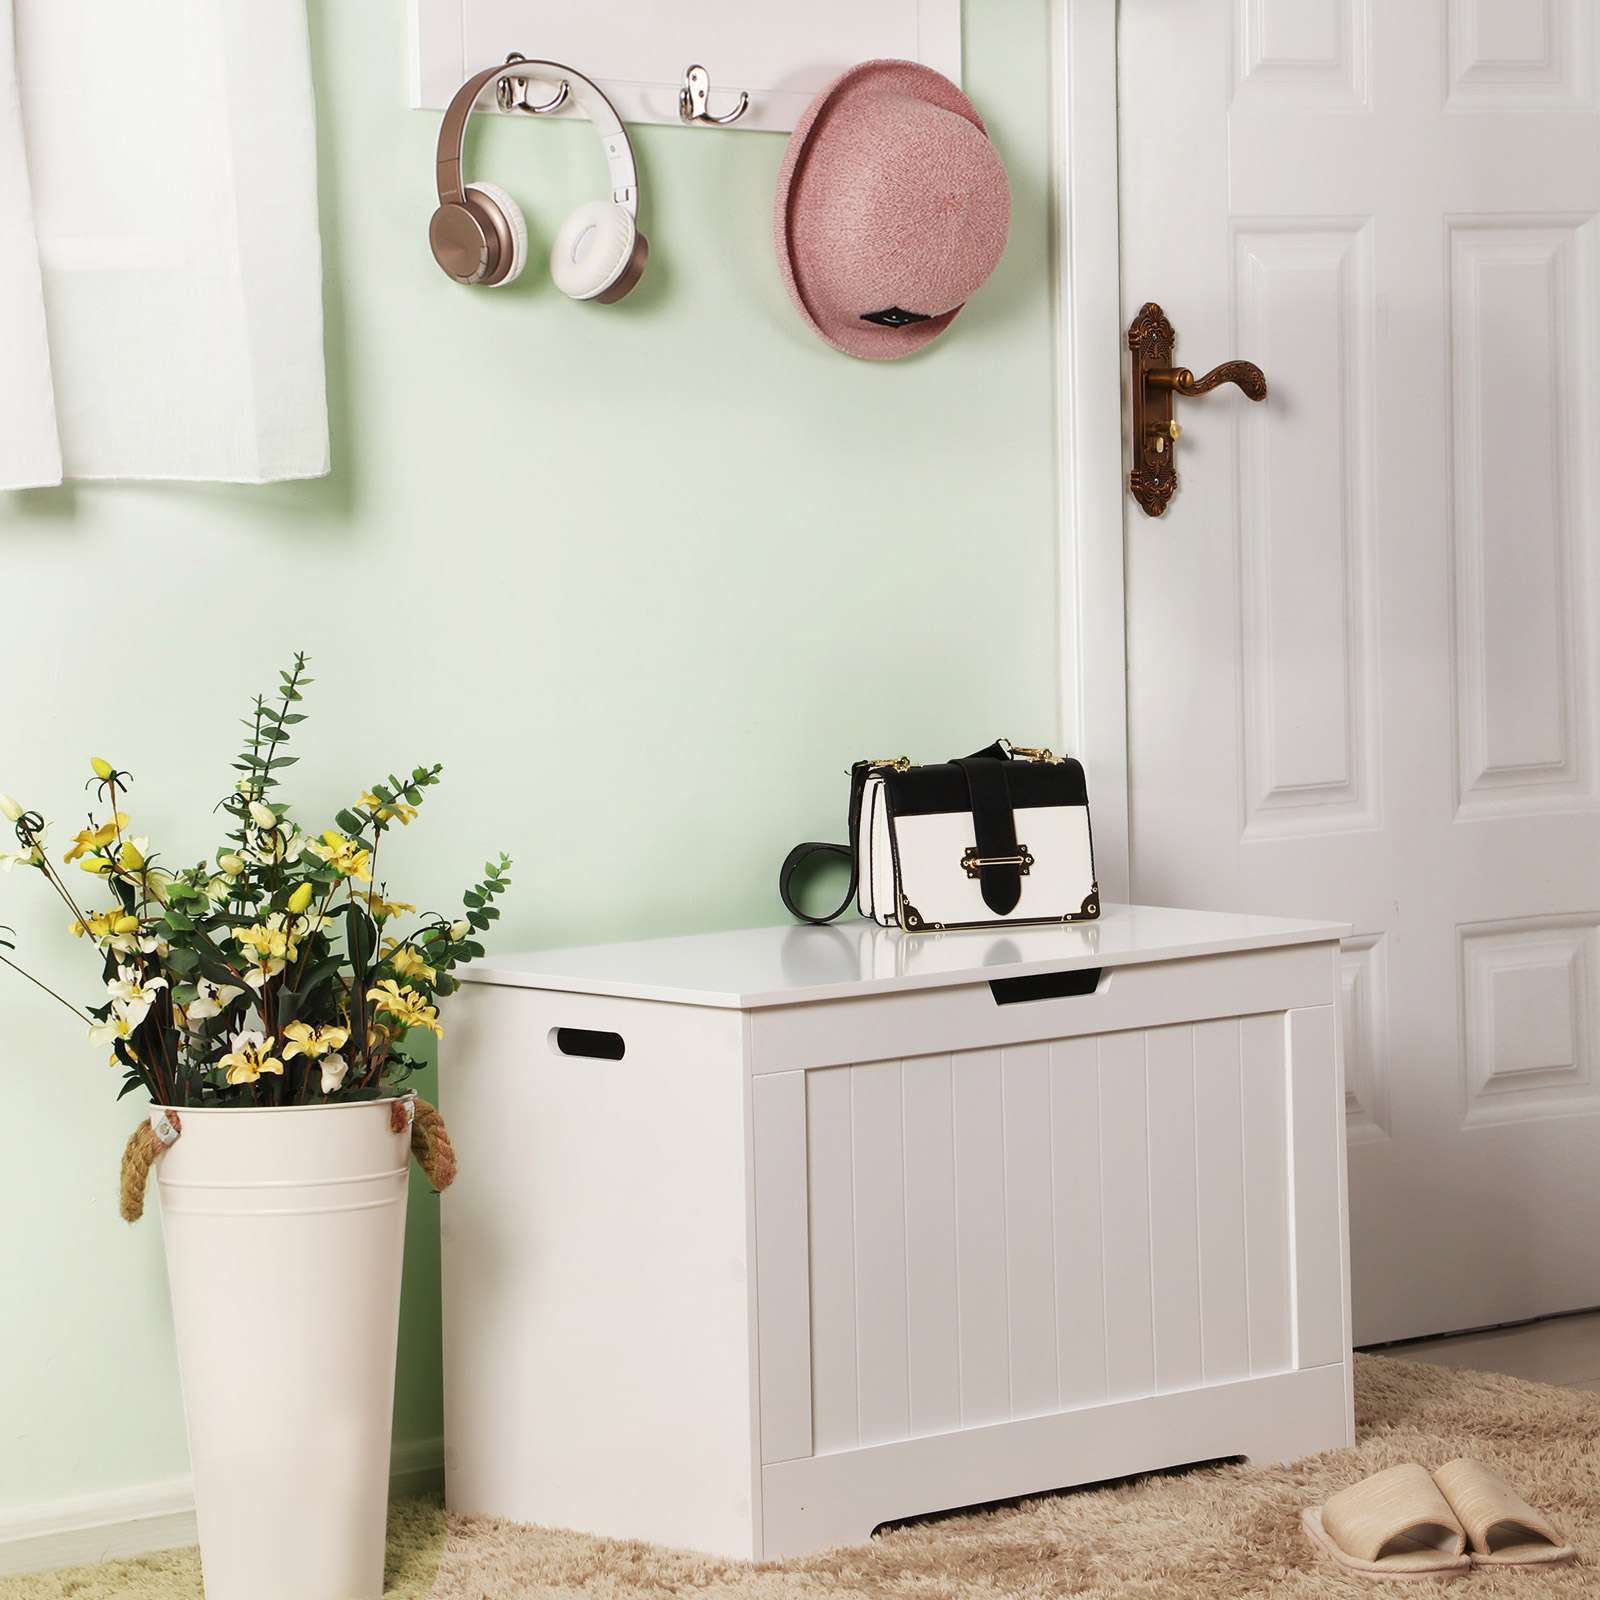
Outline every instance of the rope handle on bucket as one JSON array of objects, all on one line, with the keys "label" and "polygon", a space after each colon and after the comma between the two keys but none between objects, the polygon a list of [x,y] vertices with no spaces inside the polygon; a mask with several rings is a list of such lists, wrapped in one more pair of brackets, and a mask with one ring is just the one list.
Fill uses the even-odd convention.
[{"label": "rope handle on bucket", "polygon": [[410,1149],[435,1192],[442,1192],[452,1184],[458,1173],[457,1157],[442,1116],[436,1107],[419,1096],[412,1096],[391,1105],[391,1130],[402,1132],[410,1120]]},{"label": "rope handle on bucket", "polygon": [[[414,1095],[391,1103],[390,1128],[395,1134],[409,1130],[411,1151],[435,1191],[440,1193],[454,1182],[458,1169],[456,1154],[441,1114],[434,1105]],[[181,1136],[182,1124],[178,1112],[167,1110],[154,1121],[141,1122],[128,1139],[121,1161],[119,1212],[123,1220],[131,1224],[143,1216],[149,1173],[155,1162]]]},{"label": "rope handle on bucket", "polygon": [[181,1121],[176,1112],[166,1111],[154,1123],[145,1120],[133,1132],[126,1144],[121,1163],[120,1216],[130,1224],[139,1220],[143,1213],[149,1172],[156,1159],[180,1137]]}]

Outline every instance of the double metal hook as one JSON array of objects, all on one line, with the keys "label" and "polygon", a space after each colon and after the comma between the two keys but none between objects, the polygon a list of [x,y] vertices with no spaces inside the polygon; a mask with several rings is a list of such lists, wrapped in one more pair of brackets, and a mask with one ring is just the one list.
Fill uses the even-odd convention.
[{"label": "double metal hook", "polygon": [[[560,82],[555,94],[549,101],[537,104],[530,103],[528,98],[529,76],[514,76],[509,74],[497,80],[496,87],[497,104],[502,112],[520,111],[536,115],[557,111],[567,100],[570,93],[570,82],[564,78]],[[505,60],[508,67],[528,60],[519,52],[512,51]]]},{"label": "double metal hook", "polygon": [[684,123],[717,126],[727,126],[739,120],[749,108],[749,96],[747,92],[741,92],[737,103],[732,111],[721,116],[712,116],[709,111],[710,75],[704,66],[696,64],[686,68],[679,97],[679,116]]}]

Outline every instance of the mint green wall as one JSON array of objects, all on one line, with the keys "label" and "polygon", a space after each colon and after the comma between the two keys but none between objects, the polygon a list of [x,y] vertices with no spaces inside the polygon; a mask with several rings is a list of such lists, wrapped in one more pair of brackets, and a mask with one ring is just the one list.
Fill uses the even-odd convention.
[{"label": "mint green wall", "polygon": [[[1044,0],[986,0],[967,9],[966,78],[1010,170],[1013,236],[1000,270],[945,340],[906,363],[858,364],[826,348],[794,316],[771,261],[769,210],[783,137],[654,127],[636,132],[652,258],[644,286],[618,308],[576,307],[553,291],[538,259],[568,207],[599,191],[600,156],[586,128],[498,120],[475,137],[472,164],[525,202],[536,263],[513,290],[466,291],[447,284],[425,248],[435,116],[406,110],[402,6],[313,4],[334,475],[324,482],[276,487],[89,486],[0,497],[0,788],[73,821],[90,752],[132,769],[136,825],[181,859],[205,850],[245,701],[299,645],[313,653],[315,677],[291,792],[310,814],[339,805],[390,765],[442,760],[447,779],[390,859],[391,894],[447,906],[492,848],[518,858],[502,949],[781,921],[772,883],[783,851],[798,837],[838,837],[849,759],[886,750],[947,757],[1004,733],[1048,739],[1055,729],[1053,380],[1046,214],[1047,58]],[[0,1200],[0,1511],[182,1475],[187,1467],[157,1219],[129,1230],[115,1217],[117,1156],[137,1113],[70,1017],[0,972],[0,1084],[11,1123]],[[396,1437],[421,1440],[439,1433],[437,1203],[414,1191]],[[93,973],[30,876],[0,876],[0,921],[17,927],[22,954],[60,988],[84,996]],[[216,1353],[247,1382],[287,1382],[317,1347]]]}]

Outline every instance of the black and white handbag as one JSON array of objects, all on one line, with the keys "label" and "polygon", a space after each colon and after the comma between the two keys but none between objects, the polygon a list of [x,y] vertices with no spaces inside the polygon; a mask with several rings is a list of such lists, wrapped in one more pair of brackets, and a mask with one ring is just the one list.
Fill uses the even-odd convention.
[{"label": "black and white handbag", "polygon": [[[1084,771],[1077,761],[1002,740],[966,758],[918,767],[905,758],[857,761],[851,768],[848,846],[816,842],[797,844],[782,864],[779,888],[784,905],[800,921],[825,924],[842,914],[854,898],[860,913],[883,925],[921,932],[1005,925],[1070,922],[1097,918],[1100,910]],[[817,856],[843,856],[850,862],[850,886],[842,903],[828,915],[816,916],[801,910],[794,899],[795,875]]]}]

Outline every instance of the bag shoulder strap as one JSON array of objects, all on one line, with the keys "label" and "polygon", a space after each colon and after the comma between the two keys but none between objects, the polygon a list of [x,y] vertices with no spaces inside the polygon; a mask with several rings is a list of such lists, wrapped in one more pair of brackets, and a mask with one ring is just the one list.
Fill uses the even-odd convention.
[{"label": "bag shoulder strap", "polygon": [[[829,924],[845,912],[856,895],[859,881],[858,851],[861,807],[867,778],[878,763],[863,760],[852,764],[848,819],[848,843],[844,845],[815,841],[798,844],[789,851],[780,869],[779,891],[784,907],[799,921],[815,925]],[[817,855],[843,857],[849,866],[849,883],[845,895],[836,909],[825,915],[815,916],[801,909],[793,897],[792,885],[795,874],[805,862]]]}]

